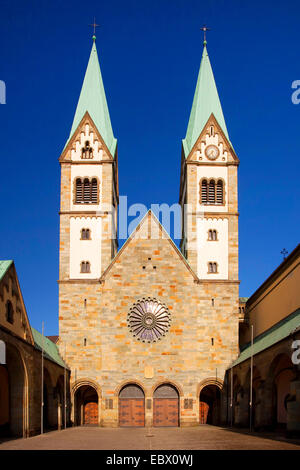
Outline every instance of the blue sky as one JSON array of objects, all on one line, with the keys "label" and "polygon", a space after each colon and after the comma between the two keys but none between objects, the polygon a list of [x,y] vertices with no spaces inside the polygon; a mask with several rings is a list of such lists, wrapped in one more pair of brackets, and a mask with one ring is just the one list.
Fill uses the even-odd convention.
[{"label": "blue sky", "polygon": [[239,170],[240,262],[241,296],[249,296],[282,261],[281,250],[285,247],[290,253],[299,242],[300,105],[291,104],[292,82],[300,78],[300,57],[299,30],[300,3],[296,1],[185,0],[71,1],[43,0],[29,1],[1,0],[0,35],[1,50],[0,79],[6,81],[7,103],[0,106],[1,140],[2,144],[0,197],[1,203],[0,259],[14,259],[31,324],[39,330],[44,319],[46,334],[56,334],[58,330],[58,257],[60,169],[58,159],[69,134],[92,43],[90,24],[94,17],[101,26],[97,31],[97,47],[114,133],[118,139],[120,195],[128,195],[128,203],[178,203],[181,142],[185,135],[201,58],[203,37],[199,29],[205,22],[213,29],[208,34],[208,49],[230,137],[241,163]]}]

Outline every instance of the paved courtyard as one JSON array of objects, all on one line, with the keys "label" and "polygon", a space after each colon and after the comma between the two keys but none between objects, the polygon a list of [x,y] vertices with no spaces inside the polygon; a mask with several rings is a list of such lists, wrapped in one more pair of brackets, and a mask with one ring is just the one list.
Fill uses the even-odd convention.
[{"label": "paved courtyard", "polygon": [[300,441],[289,442],[282,440],[277,440],[264,436],[252,435],[236,432],[227,429],[206,425],[197,427],[189,428],[116,428],[76,427],[47,433],[26,439],[20,439],[0,442],[0,450],[117,450],[158,450],[162,449],[171,450],[210,450],[300,450]]}]

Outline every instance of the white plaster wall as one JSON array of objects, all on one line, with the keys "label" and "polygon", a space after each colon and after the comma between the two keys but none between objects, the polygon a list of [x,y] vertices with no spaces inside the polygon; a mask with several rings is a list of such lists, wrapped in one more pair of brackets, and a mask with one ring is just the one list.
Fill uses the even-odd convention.
[{"label": "white plaster wall", "polygon": [[102,160],[103,154],[103,150],[101,147],[101,143],[95,135],[93,131],[87,123],[85,126],[85,132],[80,132],[80,140],[75,141],[75,150],[74,147],[71,151],[71,161],[87,161],[81,159],[81,150],[85,145],[85,141],[89,141],[90,145],[93,149],[93,157],[92,161],[98,161]]},{"label": "white plaster wall", "polygon": [[[200,279],[228,279],[228,219],[207,218],[207,219],[200,217],[197,220],[197,248],[198,252],[197,261],[197,274]],[[208,262],[218,262],[218,274],[208,274]],[[208,230],[210,229],[217,230],[217,241],[208,241]]]},{"label": "white plaster wall", "polygon": [[[82,211],[96,211],[101,210],[102,192],[102,165],[93,165],[84,164],[80,165],[71,165],[71,192],[70,199],[71,197],[70,204],[71,210]],[[75,198],[75,181],[78,176],[82,178],[87,177],[91,178],[93,177],[97,177],[100,183],[100,195],[99,193],[100,200],[100,204],[74,204],[73,202]]]},{"label": "white plaster wall", "polygon": [[[228,193],[227,195],[228,187],[228,168],[225,166],[215,166],[211,165],[209,166],[198,166],[197,169],[197,212],[200,211],[204,213],[207,212],[227,212],[228,208]],[[225,195],[225,205],[204,205],[200,204],[200,182],[202,178],[208,178],[223,179],[225,182],[225,189],[224,187]]]},{"label": "white plaster wall", "polygon": [[[70,279],[92,279],[99,278],[101,274],[101,248],[102,226],[102,217],[70,217]],[[91,266],[91,273],[80,273],[80,265],[82,261],[89,261]],[[81,240],[81,228],[89,228],[91,231],[91,240]]]}]

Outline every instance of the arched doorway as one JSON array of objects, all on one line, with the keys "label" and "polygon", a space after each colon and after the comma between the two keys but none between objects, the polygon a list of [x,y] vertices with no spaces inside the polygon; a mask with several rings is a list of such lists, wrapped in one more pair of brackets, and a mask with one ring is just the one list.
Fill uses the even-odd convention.
[{"label": "arched doorway", "polygon": [[156,388],[154,393],[153,406],[153,426],[158,427],[179,427],[179,394],[177,390],[173,385],[169,384],[163,384]]},{"label": "arched doorway", "polygon": [[9,402],[9,378],[7,369],[5,365],[0,365],[0,436],[4,436],[8,435],[9,429],[9,407],[10,409]]},{"label": "arched doorway", "polygon": [[269,380],[272,379],[272,422],[275,427],[285,429],[287,422],[287,402],[290,396],[290,383],[295,379],[295,372],[290,357],[284,354],[279,354],[273,361],[270,368],[270,375]]},{"label": "arched doorway", "polygon": [[220,389],[217,385],[211,384],[203,387],[200,393],[199,406],[199,414],[200,412],[199,420],[200,424],[205,424],[220,425]]},{"label": "arched doorway", "polygon": [[119,427],[141,427],[145,426],[145,397],[142,388],[135,384],[128,384],[122,388],[119,394]]},{"label": "arched doorway", "polygon": [[54,387],[51,378],[49,370],[44,366],[44,372],[43,395],[43,432],[57,428],[57,414],[56,405],[54,397]]},{"label": "arched doorway", "polygon": [[76,390],[74,398],[75,410],[75,424],[79,426],[82,425],[98,425],[99,421],[98,408],[99,399],[98,401],[98,394],[96,390],[93,386],[89,385],[82,385]]},{"label": "arched doorway", "polygon": [[7,342],[7,351],[6,366],[3,367],[6,369],[5,377],[6,387],[8,378],[8,385],[9,395],[8,399],[9,405],[9,422],[6,427],[9,435],[22,437],[26,435],[27,429],[27,411],[28,413],[27,404],[27,376],[25,368],[25,364],[20,350]]}]

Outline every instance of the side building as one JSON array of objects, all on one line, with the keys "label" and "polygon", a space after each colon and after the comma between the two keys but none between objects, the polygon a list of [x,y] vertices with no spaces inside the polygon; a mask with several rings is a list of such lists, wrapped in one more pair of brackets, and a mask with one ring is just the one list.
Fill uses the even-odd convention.
[{"label": "side building", "polygon": [[[300,244],[294,250],[266,280],[246,302],[245,309],[241,306],[240,317],[240,355],[227,372],[228,422],[232,422],[234,426],[248,427],[250,422],[250,413],[252,413],[251,420],[254,430],[264,429],[283,430],[291,434],[300,432],[300,272]],[[252,402],[250,398],[251,382],[251,355],[253,359]],[[251,343],[251,333],[253,327],[253,347]]]},{"label": "side building", "polygon": [[[26,437],[40,433],[43,420],[43,430],[58,429],[63,427],[65,420],[65,410],[67,408],[66,423],[69,422],[68,412],[69,408],[69,371],[59,354],[57,345],[49,339],[30,326],[13,260],[1,260],[0,265],[0,437],[8,437],[13,436]],[[42,370],[42,349],[43,353],[43,373]],[[43,407],[42,404],[42,389],[43,391]]]}]

